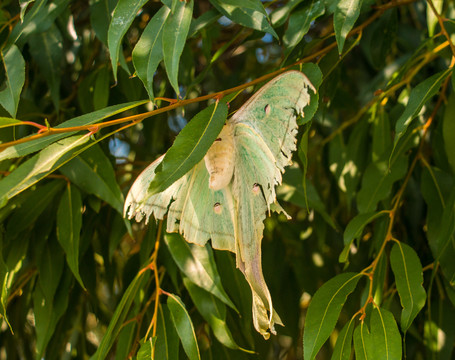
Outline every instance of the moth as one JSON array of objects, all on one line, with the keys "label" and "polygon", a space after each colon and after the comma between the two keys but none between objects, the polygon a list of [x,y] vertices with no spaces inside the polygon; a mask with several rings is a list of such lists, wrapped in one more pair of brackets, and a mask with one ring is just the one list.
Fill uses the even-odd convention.
[{"label": "moth", "polygon": [[268,340],[270,333],[276,334],[274,324],[282,324],[272,305],[272,299],[263,276],[261,260],[261,245],[266,215],[271,211],[282,212],[288,216],[277,202],[275,189],[282,181],[282,174],[291,161],[292,152],[296,149],[297,116],[303,116],[303,110],[310,102],[309,88],[315,93],[316,89],[302,72],[288,71],[272,79],[258,91],[227,121],[219,135],[202,160],[186,174],[163,192],[152,195],[148,195],[148,188],[155,175],[155,170],[162,160],[164,154],[143,171],[135,181],[126,198],[124,210],[129,219],[134,217],[138,222],[145,218],[146,223],[152,215],[156,219],[163,219],[167,213],[167,232],[180,232],[188,242],[204,246],[210,238],[213,248],[236,253],[236,265],[243,273],[251,288],[253,300],[252,310],[255,329]]}]

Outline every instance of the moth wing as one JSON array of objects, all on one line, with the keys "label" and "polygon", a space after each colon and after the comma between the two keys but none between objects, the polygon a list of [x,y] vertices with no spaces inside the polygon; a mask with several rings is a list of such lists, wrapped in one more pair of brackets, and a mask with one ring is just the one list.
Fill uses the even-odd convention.
[{"label": "moth wing", "polygon": [[173,184],[164,191],[153,195],[149,195],[148,188],[155,175],[155,169],[160,164],[164,157],[164,154],[146,168],[136,179],[129,192],[125,201],[124,210],[124,216],[128,216],[129,220],[134,217],[137,222],[141,222],[144,217],[147,225],[149,218],[153,215],[157,219],[163,219],[168,210],[169,205],[171,201],[179,196],[179,194],[186,184],[186,175]]},{"label": "moth wing", "polygon": [[233,188],[233,194],[236,201],[236,253],[237,265],[244,274],[252,290],[253,296],[253,319],[256,330],[266,338],[270,336],[268,329],[274,334],[274,323],[282,324],[273,308],[271,296],[264,279],[262,271],[261,254],[261,245],[267,209],[269,205],[265,199],[271,199],[274,193],[274,179],[281,176],[280,170],[275,166],[275,160],[269,148],[259,135],[250,126],[243,124],[237,124],[234,131],[235,147],[235,161]]},{"label": "moth wing", "polygon": [[199,163],[188,173],[163,192],[148,196],[148,186],[155,175],[155,169],[162,160],[163,156],[155,161],[140,174],[129,191],[125,204],[124,212],[130,219],[134,217],[139,222],[145,217],[147,223],[151,214],[157,219],[163,219],[168,212],[167,227],[167,232],[180,232],[187,241],[204,246],[208,239],[212,239],[212,246],[217,249],[235,251],[234,230],[232,219],[233,204],[231,192],[225,189],[214,191],[208,187],[209,176],[203,160]]},{"label": "moth wing", "polygon": [[201,160],[186,176],[186,183],[183,190],[169,208],[167,227],[168,232],[179,232],[184,235],[185,239],[190,242],[200,245],[204,245],[210,238],[212,243],[212,248],[223,250],[235,251],[234,230],[232,219],[233,204],[231,192],[227,189],[223,189],[215,191],[209,188],[209,174],[206,168],[204,160]]},{"label": "moth wing", "polygon": [[243,123],[252,127],[264,141],[272,153],[278,168],[283,172],[285,166],[290,165],[292,152],[296,149],[296,141],[297,127],[296,118],[298,114],[303,115],[303,108],[309,104],[310,99],[309,88],[316,92],[312,84],[303,73],[296,71],[288,71],[274,78],[265,85],[258,91],[231,117],[230,121],[235,124]]}]

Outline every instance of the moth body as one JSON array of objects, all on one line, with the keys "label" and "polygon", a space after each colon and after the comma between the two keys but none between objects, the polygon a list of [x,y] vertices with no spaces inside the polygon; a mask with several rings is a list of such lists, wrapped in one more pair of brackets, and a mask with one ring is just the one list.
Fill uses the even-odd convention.
[{"label": "moth body", "polygon": [[218,137],[209,149],[204,158],[207,170],[210,176],[209,181],[209,187],[214,190],[219,190],[227,186],[230,182],[233,175],[234,165],[234,147],[233,126],[228,122],[223,128]]}]

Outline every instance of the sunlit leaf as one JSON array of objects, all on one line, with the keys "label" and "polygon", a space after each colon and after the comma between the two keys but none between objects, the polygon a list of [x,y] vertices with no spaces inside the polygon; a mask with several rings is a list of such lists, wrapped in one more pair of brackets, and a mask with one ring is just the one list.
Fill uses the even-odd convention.
[{"label": "sunlit leaf", "polygon": [[180,94],[178,82],[179,65],[181,56],[186,42],[191,22],[193,10],[193,0],[187,1],[177,1],[176,6],[166,20],[164,25],[162,39],[162,49],[164,58],[164,62],[169,81],[177,95]]},{"label": "sunlit leaf", "polygon": [[167,152],[161,164],[155,172],[155,176],[149,187],[149,193],[150,195],[164,191],[167,188],[184,175],[203,158],[210,147],[213,143],[220,132],[226,119],[228,109],[226,104],[222,102],[216,102],[200,112],[185,126],[176,138],[173,145]]},{"label": "sunlit leaf", "polygon": [[196,360],[200,359],[200,354],[195,331],[193,325],[192,321],[187,311],[185,306],[179,297],[173,294],[168,294],[167,303],[169,309],[176,329],[181,341],[184,350],[190,360]]},{"label": "sunlit leaf", "polygon": [[108,32],[108,46],[111,58],[111,62],[115,81],[117,81],[117,69],[122,40],[128,29],[136,16],[138,12],[147,1],[147,0],[134,1],[126,0],[119,0],[114,10]]},{"label": "sunlit leaf", "polygon": [[313,360],[316,356],[322,346],[330,335],[335,326],[342,308],[348,296],[355,288],[362,274],[354,273],[344,273],[334,277],[328,281],[315,293],[310,304],[306,318],[304,334],[303,340],[304,354],[305,359]]},{"label": "sunlit leaf", "polygon": [[17,46],[13,45],[9,48],[0,52],[0,59],[4,69],[5,74],[5,78],[3,86],[5,88],[0,91],[0,104],[12,117],[16,116],[21,91],[25,81],[25,62]]},{"label": "sunlit leaf", "polygon": [[352,29],[360,14],[361,4],[362,6],[362,0],[342,0],[337,3],[336,9],[334,13],[334,27],[336,39],[338,47],[339,54],[341,54],[343,49],[346,38],[348,34]]}]

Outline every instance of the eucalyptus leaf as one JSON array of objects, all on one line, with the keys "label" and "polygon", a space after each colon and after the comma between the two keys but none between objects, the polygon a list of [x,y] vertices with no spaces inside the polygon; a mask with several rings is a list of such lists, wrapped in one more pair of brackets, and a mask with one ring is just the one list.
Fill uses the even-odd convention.
[{"label": "eucalyptus leaf", "polygon": [[362,0],[342,0],[337,2],[336,9],[334,13],[334,27],[335,33],[338,49],[339,54],[341,54],[343,50],[345,41],[348,34],[350,32],[358,18],[359,17],[362,4]]},{"label": "eucalyptus leaf", "polygon": [[198,345],[195,331],[193,325],[192,321],[187,311],[185,306],[179,297],[173,294],[169,294],[167,300],[167,305],[170,311],[172,318],[174,324],[181,341],[184,350],[190,360],[197,360],[201,359]]},{"label": "eucalyptus leaf", "polygon": [[170,82],[178,96],[180,93],[178,82],[179,66],[180,60],[190,28],[194,4],[192,0],[187,1],[177,1],[176,6],[168,16],[165,21],[162,35],[162,49],[166,71]]},{"label": "eucalyptus leaf", "polygon": [[111,58],[111,62],[115,81],[117,81],[117,72],[119,57],[119,53],[121,49],[121,44],[123,38],[138,12],[147,1],[147,0],[134,1],[124,0],[119,0],[114,10],[108,32],[108,46]]},{"label": "eucalyptus leaf", "polygon": [[401,315],[401,330],[406,333],[414,319],[426,303],[426,294],[423,285],[423,275],[422,266],[416,252],[409,246],[400,242],[396,242],[393,247],[390,256],[391,266],[395,276],[396,285],[403,309]]},{"label": "eucalyptus leaf", "polygon": [[13,117],[15,117],[17,112],[19,101],[21,91],[25,81],[25,62],[23,57],[17,46],[13,45],[6,49],[2,49],[0,53],[0,58],[2,61],[5,73],[5,82],[3,86],[5,88],[0,91],[0,105]]},{"label": "eucalyptus leaf", "polygon": [[303,342],[304,355],[305,359],[313,360],[316,356],[322,346],[330,335],[334,328],[342,308],[348,296],[355,288],[362,274],[354,273],[344,273],[334,277],[325,283],[314,295],[310,304],[306,318]]}]

